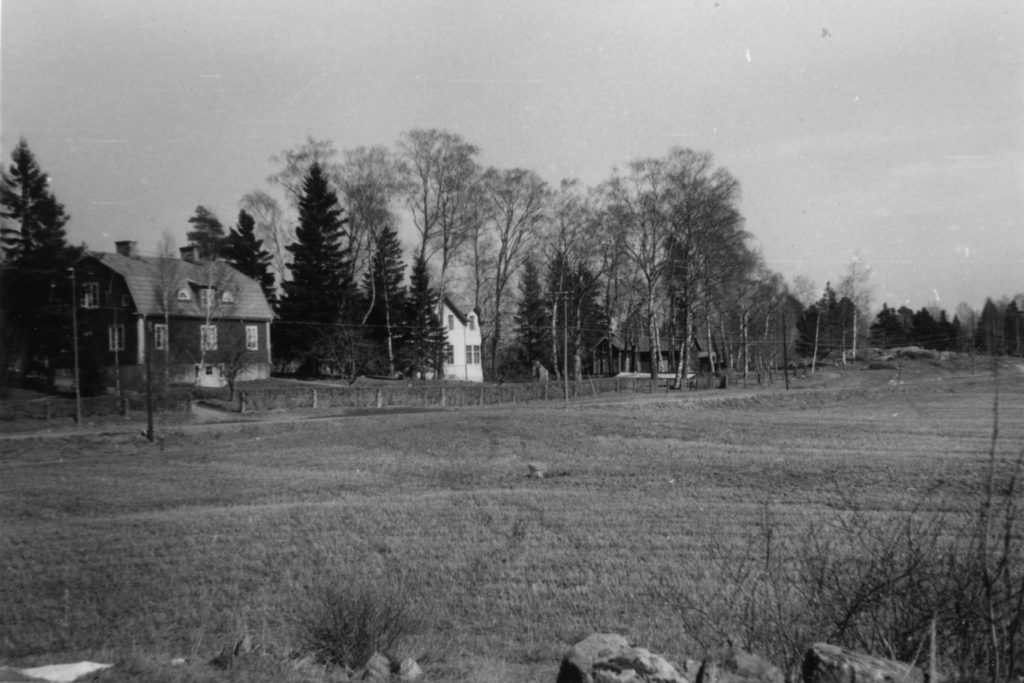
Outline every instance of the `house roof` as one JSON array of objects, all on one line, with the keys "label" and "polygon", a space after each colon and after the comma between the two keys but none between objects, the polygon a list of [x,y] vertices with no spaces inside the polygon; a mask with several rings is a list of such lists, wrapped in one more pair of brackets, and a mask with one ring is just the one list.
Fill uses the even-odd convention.
[{"label": "house roof", "polygon": [[467,317],[459,303],[457,303],[448,295],[444,295],[444,303],[460,321],[463,326],[467,325]]},{"label": "house roof", "polygon": [[[633,351],[635,346],[635,351],[639,353],[650,353],[651,349],[651,338],[647,335],[639,335],[635,337],[630,337],[628,342],[618,335],[612,335],[614,336],[602,338],[598,343],[602,341],[607,340],[611,346],[622,351]],[[665,353],[669,352],[668,340],[663,338],[661,345],[661,352]],[[699,352],[703,353],[702,348],[699,342],[695,337],[691,337],[692,344]],[[677,341],[675,345],[679,345]]]},{"label": "house roof", "polygon": [[[215,314],[219,318],[258,320],[271,320],[275,316],[259,284],[224,262],[204,262],[194,263],[172,258],[129,256],[117,253],[90,252],[89,256],[123,277],[139,313],[145,316],[163,315],[163,289],[168,289],[169,316],[205,317],[197,289],[212,286],[217,293]],[[184,289],[189,292],[189,300],[179,300],[178,292]],[[225,291],[232,293],[233,302],[224,302],[221,297]]]}]

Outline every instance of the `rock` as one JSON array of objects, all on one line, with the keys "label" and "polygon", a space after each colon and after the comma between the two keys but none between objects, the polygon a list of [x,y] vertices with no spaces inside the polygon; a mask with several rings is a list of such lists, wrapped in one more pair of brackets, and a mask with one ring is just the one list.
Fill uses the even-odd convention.
[{"label": "rock", "polygon": [[708,654],[702,664],[697,676],[697,683],[784,683],[785,678],[781,670],[762,657],[737,647],[730,642]]},{"label": "rock", "polygon": [[185,665],[187,661],[185,657],[175,657],[170,660],[170,666],[180,666]]},{"label": "rock", "polygon": [[379,652],[374,652],[366,663],[356,674],[353,678],[359,680],[377,682],[383,683],[389,680],[391,671],[391,662],[387,657]]},{"label": "rock", "polygon": [[22,669],[20,673],[28,678],[24,680],[48,681],[52,683],[67,683],[97,671],[112,667],[112,664],[104,664],[87,661],[77,662],[78,663],[58,664]]},{"label": "rock", "polygon": [[398,671],[399,680],[404,681],[413,681],[418,679],[423,673],[423,671],[415,660],[407,657],[400,663]]},{"label": "rock", "polygon": [[882,683],[922,683],[924,679],[923,673],[919,668],[893,660],[873,656],[825,643],[814,643],[806,654],[802,666],[802,675],[804,683],[851,683],[865,681],[876,681]]},{"label": "rock", "polygon": [[556,683],[689,683],[666,659],[643,648],[631,646],[627,639],[618,634],[592,634],[569,649],[563,658]]},{"label": "rock", "polygon": [[528,471],[529,469],[528,476],[530,478],[541,479],[545,478],[547,471],[547,466],[542,463],[533,462],[527,463]]}]

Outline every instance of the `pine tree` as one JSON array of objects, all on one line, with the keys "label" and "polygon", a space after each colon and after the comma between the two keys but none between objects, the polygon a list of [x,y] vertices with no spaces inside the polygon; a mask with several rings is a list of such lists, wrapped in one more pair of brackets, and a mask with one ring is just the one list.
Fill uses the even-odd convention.
[{"label": "pine tree", "polygon": [[4,265],[0,290],[4,298],[0,303],[0,368],[18,368],[22,373],[71,362],[72,346],[69,304],[75,299],[67,273],[83,250],[68,246],[64,227],[70,218],[48,188],[48,177],[39,167],[25,140],[21,139],[11,156],[12,164],[2,175],[0,186],[0,214],[3,220],[0,236]]},{"label": "pine tree", "polygon": [[400,349],[398,353],[401,362],[413,373],[424,373],[434,370],[447,344],[447,334],[438,316],[438,293],[431,287],[426,261],[422,254],[417,254],[410,277],[410,286],[406,298],[404,327],[400,339]]},{"label": "pine tree", "polygon": [[307,174],[299,202],[299,224],[296,230],[297,241],[287,247],[293,258],[289,265],[292,279],[283,283],[284,294],[279,309],[281,322],[275,326],[279,334],[278,348],[285,359],[302,361],[301,371],[308,373],[315,371],[314,345],[319,335],[332,334],[332,328],[340,323],[353,325],[355,312],[355,290],[346,232],[344,227],[347,222],[335,192],[329,185],[319,165],[314,163]]},{"label": "pine tree", "polygon": [[549,306],[545,300],[538,267],[533,258],[525,260],[519,287],[520,298],[515,318],[517,350],[517,357],[521,371],[529,371],[534,361],[538,361],[546,368],[551,368],[551,338]]},{"label": "pine tree", "polygon": [[276,299],[275,277],[270,268],[271,254],[263,248],[263,241],[255,237],[255,219],[244,210],[239,212],[237,227],[232,228],[221,244],[220,253],[221,257],[240,272],[258,282],[268,300],[273,303]]},{"label": "pine tree", "polygon": [[25,140],[21,139],[11,156],[13,162],[7,172],[3,173],[0,188],[0,216],[7,220],[0,232],[0,245],[3,249],[5,258],[11,265],[23,269],[33,269],[46,271],[63,270],[78,256],[79,250],[68,248],[64,226],[69,219],[63,207],[49,191],[47,175],[42,172]]},{"label": "pine tree", "polygon": [[220,256],[223,242],[226,237],[223,226],[215,214],[204,206],[199,205],[188,221],[193,227],[186,235],[189,244],[196,247],[198,251],[198,257],[203,260],[214,260]]},{"label": "pine tree", "polygon": [[395,359],[396,331],[403,315],[405,295],[402,285],[404,277],[405,265],[402,259],[402,248],[395,230],[386,224],[378,235],[376,249],[371,259],[370,266],[364,277],[363,294],[365,311],[364,324],[368,326],[367,336],[381,350],[380,357],[386,359],[388,375],[395,375]]}]

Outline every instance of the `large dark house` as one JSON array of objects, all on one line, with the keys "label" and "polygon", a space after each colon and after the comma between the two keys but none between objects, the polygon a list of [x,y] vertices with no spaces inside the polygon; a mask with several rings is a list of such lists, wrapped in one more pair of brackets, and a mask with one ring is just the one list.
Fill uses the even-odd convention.
[{"label": "large dark house", "polygon": [[271,365],[270,326],[274,315],[259,284],[222,261],[198,261],[195,248],[181,248],[181,259],[138,256],[135,241],[119,241],[115,253],[88,252],[75,268],[80,353],[93,355],[83,362],[101,367],[110,381],[133,382],[143,379],[148,350],[153,370],[173,382],[188,382],[206,386],[221,386],[231,379],[246,380],[269,377]]}]

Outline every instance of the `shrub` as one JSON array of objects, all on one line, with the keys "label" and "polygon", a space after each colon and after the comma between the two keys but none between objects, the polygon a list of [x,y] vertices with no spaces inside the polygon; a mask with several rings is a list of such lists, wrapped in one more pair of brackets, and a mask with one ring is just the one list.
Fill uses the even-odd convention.
[{"label": "shrub", "polygon": [[390,655],[401,641],[415,632],[416,622],[410,597],[407,591],[399,584],[388,582],[378,585],[365,581],[358,581],[342,587],[332,585],[319,589],[312,599],[305,615],[300,619],[299,628],[300,649],[321,663],[354,669],[364,664],[375,651]]}]

